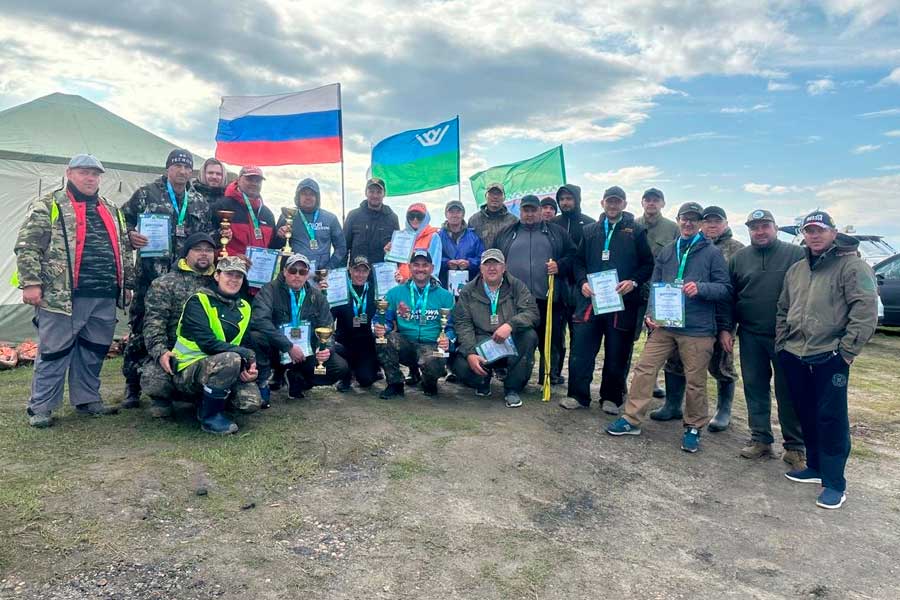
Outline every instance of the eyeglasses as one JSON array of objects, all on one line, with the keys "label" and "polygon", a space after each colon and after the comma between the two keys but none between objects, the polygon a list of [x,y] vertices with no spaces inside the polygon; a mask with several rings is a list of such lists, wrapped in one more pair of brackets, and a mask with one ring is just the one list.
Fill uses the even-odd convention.
[{"label": "eyeglasses", "polygon": [[678,217],[678,220],[684,223],[699,223],[700,219],[696,217],[691,217],[684,215]]},{"label": "eyeglasses", "polygon": [[309,273],[309,269],[305,268],[295,267],[290,267],[285,271],[292,275],[306,275]]}]

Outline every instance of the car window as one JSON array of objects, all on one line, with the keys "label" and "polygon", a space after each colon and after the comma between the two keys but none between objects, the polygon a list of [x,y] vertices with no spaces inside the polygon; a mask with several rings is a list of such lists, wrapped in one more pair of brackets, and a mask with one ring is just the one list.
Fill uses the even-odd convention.
[{"label": "car window", "polygon": [[860,240],[859,246],[859,250],[863,256],[878,256],[880,255],[889,256],[888,250],[884,247],[874,240]]},{"label": "car window", "polygon": [[900,279],[900,258],[897,258],[886,264],[882,265],[877,269],[876,273],[887,279],[893,280]]}]

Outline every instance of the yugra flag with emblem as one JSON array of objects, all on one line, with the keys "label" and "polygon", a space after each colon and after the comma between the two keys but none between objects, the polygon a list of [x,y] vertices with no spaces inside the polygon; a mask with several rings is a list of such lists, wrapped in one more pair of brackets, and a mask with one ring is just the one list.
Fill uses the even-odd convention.
[{"label": "yugra flag with emblem", "polygon": [[396,196],[428,191],[459,184],[460,177],[459,164],[459,117],[430,127],[402,132],[382,140],[372,149],[371,166],[371,174],[384,180],[387,196]]},{"label": "yugra flag with emblem", "polygon": [[222,98],[216,138],[216,158],[231,164],[267,166],[334,163],[342,161],[342,133],[340,84],[333,84],[306,91],[272,96],[228,96]]},{"label": "yugra flag with emblem", "polygon": [[470,181],[476,204],[481,207],[486,201],[485,194],[487,185],[497,182],[503,183],[507,202],[515,201],[528,194],[533,194],[541,197],[554,194],[559,187],[565,184],[565,168],[562,145],[531,158],[511,164],[492,167],[471,176]]}]

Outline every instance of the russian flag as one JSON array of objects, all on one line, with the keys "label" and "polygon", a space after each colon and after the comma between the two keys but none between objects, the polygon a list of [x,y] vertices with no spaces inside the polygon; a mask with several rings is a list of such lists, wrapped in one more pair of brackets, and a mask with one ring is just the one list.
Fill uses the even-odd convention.
[{"label": "russian flag", "polygon": [[340,84],[333,84],[301,92],[269,96],[228,96],[222,98],[216,137],[216,158],[231,164],[269,166],[304,164],[336,163],[342,161],[342,132]]}]

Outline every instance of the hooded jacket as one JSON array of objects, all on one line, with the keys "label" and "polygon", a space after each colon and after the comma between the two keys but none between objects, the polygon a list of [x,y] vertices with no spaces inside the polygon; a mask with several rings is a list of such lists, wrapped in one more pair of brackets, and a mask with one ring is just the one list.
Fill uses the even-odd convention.
[{"label": "hooded jacket", "polygon": [[224,187],[214,187],[203,183],[197,179],[191,182],[191,188],[198,193],[203,196],[213,214],[220,208],[219,204],[224,199],[225,189]]},{"label": "hooded jacket", "polygon": [[384,261],[384,247],[391,241],[392,233],[399,229],[399,221],[397,216],[387,204],[382,204],[380,210],[373,210],[368,205],[368,201],[364,199],[357,208],[350,211],[345,221],[343,230],[345,234],[349,263],[357,256],[366,256],[372,265]]},{"label": "hooded jacket", "polygon": [[499,233],[508,227],[518,222],[518,218],[510,213],[504,204],[499,211],[493,212],[488,210],[487,203],[481,209],[470,218],[469,225],[475,232],[482,241],[485,248],[491,248],[496,237]]},{"label": "hooded jacket", "polygon": [[441,268],[439,272],[439,279],[442,285],[446,288],[448,284],[448,261],[453,260],[466,259],[469,264],[468,272],[470,281],[475,278],[479,272],[481,256],[485,248],[481,240],[472,228],[467,226],[466,222],[462,220],[462,235],[454,241],[447,222],[442,225],[439,233],[442,245]]},{"label": "hooded jacket", "polygon": [[[439,278],[441,272],[442,242],[438,229],[430,225],[430,214],[425,209],[425,216],[418,228],[413,228],[407,219],[404,230],[415,235],[414,250],[419,249],[426,249],[432,257],[434,266],[433,277]],[[411,275],[408,264],[398,264],[398,269],[401,275],[403,284],[410,279]]]},{"label": "hooded jacket", "polygon": [[805,358],[830,352],[838,352],[846,359],[851,360],[857,356],[874,333],[877,323],[877,288],[873,271],[858,254],[858,240],[839,233],[834,245],[818,257],[814,257],[807,247],[805,259],[795,263],[788,269],[777,305],[775,346],[776,351],[785,350],[798,357]]},{"label": "hooded jacket", "polygon": [[[338,268],[347,265],[347,243],[339,220],[333,213],[320,208],[321,203],[320,188],[315,180],[308,178],[298,183],[297,190],[308,187],[314,191],[316,198],[315,209],[310,213],[303,213],[314,232],[317,245],[315,250],[310,247],[311,239],[301,214],[299,204],[299,194],[294,198],[298,212],[293,219],[292,226],[291,248],[293,253],[305,254],[313,263],[312,270]],[[272,244],[282,248],[284,239],[275,235]],[[278,220],[276,230],[287,223],[282,215]]]},{"label": "hooded jacket", "polygon": [[[535,225],[533,231],[549,240],[550,257],[536,256],[531,252],[526,256],[518,256],[514,250],[525,245],[515,245],[517,238],[529,235],[528,226],[519,221],[499,233],[492,246],[502,251],[507,262],[507,272],[522,281],[535,297],[547,298],[547,283],[546,261],[551,258],[557,262],[559,271],[556,279],[568,282],[571,278],[576,249],[570,238],[561,227],[550,222],[542,221]],[[560,298],[567,291],[561,286],[555,286],[554,299]],[[533,243],[528,247],[535,248]]]},{"label": "hooded jacket", "polygon": [[584,227],[596,221],[594,219],[583,214],[581,210],[581,187],[574,184],[566,184],[558,189],[556,195],[557,206],[558,205],[560,196],[563,192],[567,191],[572,194],[575,200],[575,206],[573,210],[569,212],[563,212],[560,208],[560,214],[552,219],[551,222],[558,225],[563,228],[572,240],[573,244],[577,247],[582,240]]},{"label": "hooded jacket", "polygon": [[[238,188],[236,179],[226,187],[224,199],[219,203],[217,210],[230,210],[235,212],[234,216],[230,219],[232,234],[232,238],[226,246],[229,255],[245,254],[249,246],[267,248],[273,243],[275,219],[270,209],[263,204],[262,197],[254,199],[248,198],[249,203],[257,218],[262,235],[262,239],[256,239],[252,220],[242,193]],[[220,227],[221,218],[215,213],[213,217],[216,228]]]}]

